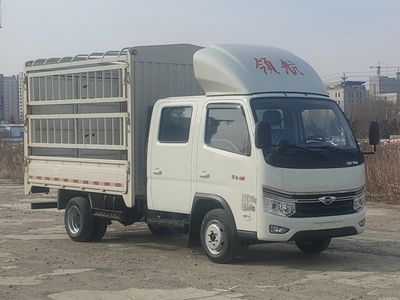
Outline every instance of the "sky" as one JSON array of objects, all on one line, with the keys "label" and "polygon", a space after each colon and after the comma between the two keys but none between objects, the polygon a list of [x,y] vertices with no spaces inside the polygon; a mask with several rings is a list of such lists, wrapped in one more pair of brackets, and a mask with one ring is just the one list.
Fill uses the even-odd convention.
[{"label": "sky", "polygon": [[[379,62],[384,66],[400,66],[400,30],[398,23],[400,8],[400,0],[249,0],[245,1],[233,0],[141,0],[1,0],[2,27],[0,31],[0,73],[8,75],[15,74],[23,70],[24,62],[30,59],[67,56],[83,53],[105,51],[131,46],[177,43],[190,43],[204,46],[221,43],[237,43],[266,45],[287,49],[309,62],[324,79],[338,79],[344,71],[351,78],[362,78],[375,71],[369,68]],[[392,75],[396,70],[383,70],[385,74]]]}]

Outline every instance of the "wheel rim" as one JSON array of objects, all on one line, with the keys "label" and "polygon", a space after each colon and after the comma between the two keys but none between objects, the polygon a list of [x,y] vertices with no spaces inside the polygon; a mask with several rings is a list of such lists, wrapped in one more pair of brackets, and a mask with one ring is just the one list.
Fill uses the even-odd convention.
[{"label": "wheel rim", "polygon": [[68,211],[67,220],[68,229],[71,234],[76,235],[77,235],[80,229],[81,224],[81,220],[79,211],[76,206],[72,206]]},{"label": "wheel rim", "polygon": [[225,242],[225,236],[222,225],[217,221],[214,221],[210,222],[204,234],[204,238],[206,245],[207,248],[209,252],[215,255],[219,254],[221,252]]}]

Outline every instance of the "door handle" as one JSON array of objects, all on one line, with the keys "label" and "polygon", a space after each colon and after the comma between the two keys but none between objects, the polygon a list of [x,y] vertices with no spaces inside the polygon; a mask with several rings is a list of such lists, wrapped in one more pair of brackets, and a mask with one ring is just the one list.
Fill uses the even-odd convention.
[{"label": "door handle", "polygon": [[199,177],[205,178],[209,178],[210,176],[210,174],[205,170],[201,171],[200,170]]},{"label": "door handle", "polygon": [[153,169],[152,173],[153,171],[153,174],[157,175],[161,175],[162,174],[162,170],[158,168],[154,169]]}]

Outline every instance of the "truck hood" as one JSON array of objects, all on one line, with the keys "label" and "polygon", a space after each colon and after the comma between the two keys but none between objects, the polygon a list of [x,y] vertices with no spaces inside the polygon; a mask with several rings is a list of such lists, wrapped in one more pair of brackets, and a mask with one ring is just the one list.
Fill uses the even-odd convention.
[{"label": "truck hood", "polygon": [[362,165],[344,168],[324,169],[287,169],[271,167],[269,166],[266,177],[268,186],[272,188],[292,193],[309,193],[332,192],[336,192],[353,190],[361,187],[365,185],[365,178],[364,163]]}]

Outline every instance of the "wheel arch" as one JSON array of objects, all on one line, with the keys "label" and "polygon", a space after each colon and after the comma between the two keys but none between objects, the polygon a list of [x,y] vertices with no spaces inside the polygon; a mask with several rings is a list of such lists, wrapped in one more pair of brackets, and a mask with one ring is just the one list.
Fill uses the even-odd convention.
[{"label": "wheel arch", "polygon": [[[75,197],[81,197],[89,200],[89,196],[87,192],[83,192],[71,190],[59,189],[57,192],[57,209],[61,210],[66,208],[69,201],[71,199]],[[91,205],[90,200],[89,203]]]},{"label": "wheel arch", "polygon": [[200,234],[201,223],[206,213],[212,209],[221,208],[225,210],[228,216],[232,220],[234,227],[235,231],[237,232],[236,222],[232,211],[227,201],[222,197],[218,195],[203,193],[196,193],[193,201],[192,206],[189,223],[189,238],[188,247],[198,245],[200,244],[199,236]]}]

